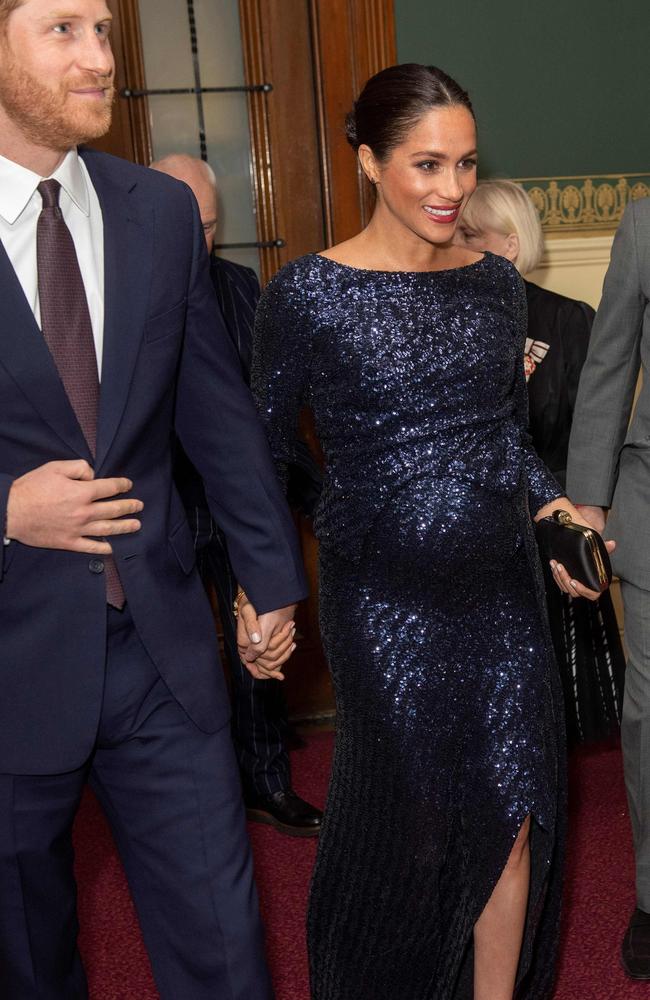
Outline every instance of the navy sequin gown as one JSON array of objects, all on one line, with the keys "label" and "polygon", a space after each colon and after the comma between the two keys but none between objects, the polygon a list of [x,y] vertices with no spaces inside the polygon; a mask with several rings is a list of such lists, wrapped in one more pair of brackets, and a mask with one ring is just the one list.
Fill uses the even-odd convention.
[{"label": "navy sequin gown", "polygon": [[470,266],[438,272],[381,272],[352,268],[311,253],[286,266],[265,289],[258,312],[253,387],[281,473],[291,458],[299,410],[311,407],[326,461],[326,479],[314,526],[320,541],[320,602],[322,635],[337,694],[337,741],[328,801],[311,892],[308,939],[314,1000],[454,1000],[472,997],[472,929],[499,878],[523,820],[532,815],[530,902],[519,973],[519,997],[535,1000],[551,995],[558,930],[563,845],[564,793],[561,696],[547,629],[541,576],[529,515],[562,492],[531,448],[527,432],[527,397],[522,358],[526,333],[526,300],[522,281],[511,263],[490,253]]}]

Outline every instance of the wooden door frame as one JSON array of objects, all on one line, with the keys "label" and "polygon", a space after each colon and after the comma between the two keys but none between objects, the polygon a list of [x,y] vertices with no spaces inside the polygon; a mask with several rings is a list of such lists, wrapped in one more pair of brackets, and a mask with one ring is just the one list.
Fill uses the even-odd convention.
[{"label": "wooden door frame", "polygon": [[93,147],[122,157],[147,167],[152,159],[152,144],[148,102],[146,97],[126,97],[121,94],[126,89],[137,91],[144,90],[146,86],[138,0],[108,0],[113,18],[111,41],[116,63],[116,95],[111,129],[107,136],[92,143]]},{"label": "wooden door frame", "polygon": [[[318,250],[348,238],[365,226],[372,212],[372,193],[344,136],[344,118],[368,77],[396,61],[394,0],[240,0],[246,80],[248,84],[272,83],[272,93],[252,92],[249,101],[259,241],[268,242],[282,236],[285,246],[262,252],[262,280],[267,281],[282,264],[308,250]],[[301,176],[287,152],[298,147],[300,158],[311,174]],[[304,219],[301,232],[294,231],[296,212]],[[284,31],[282,46],[277,36]],[[308,113],[313,106],[315,118]]]},{"label": "wooden door frame", "polygon": [[[316,75],[321,143],[323,188],[327,245],[333,245],[353,236],[367,224],[372,212],[372,192],[347,142],[344,126],[346,115],[369,77],[396,62],[396,42],[393,0],[310,0],[313,30],[313,47],[318,63]],[[331,32],[332,21],[338,24],[338,32]]]}]

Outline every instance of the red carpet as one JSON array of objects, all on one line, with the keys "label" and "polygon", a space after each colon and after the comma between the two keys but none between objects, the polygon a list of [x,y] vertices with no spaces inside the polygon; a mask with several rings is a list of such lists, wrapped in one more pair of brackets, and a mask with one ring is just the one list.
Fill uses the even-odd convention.
[{"label": "red carpet", "polygon": [[[632,854],[619,751],[601,748],[573,755],[571,766],[571,828],[563,946],[556,1000],[624,1000],[650,996],[650,984],[634,984],[625,978],[618,964],[619,943],[634,903]],[[108,831],[93,797],[86,796],[76,826],[77,863],[82,950],[88,973],[92,1000],[158,1000],[129,896]],[[314,841],[283,837],[267,827],[250,825],[272,969],[278,1000],[309,1000],[304,937],[305,900],[316,847]],[[330,733],[311,736],[307,748],[292,753],[295,787],[318,805],[324,802],[332,740]]]}]

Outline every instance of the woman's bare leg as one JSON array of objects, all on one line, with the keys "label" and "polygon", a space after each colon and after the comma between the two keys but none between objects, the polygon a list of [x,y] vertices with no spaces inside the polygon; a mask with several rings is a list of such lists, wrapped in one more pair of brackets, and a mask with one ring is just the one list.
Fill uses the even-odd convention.
[{"label": "woman's bare leg", "polygon": [[474,929],[474,1000],[512,1000],[523,935],[529,891],[530,869],[530,851],[529,846],[530,818],[528,816],[521,828],[502,874]]}]

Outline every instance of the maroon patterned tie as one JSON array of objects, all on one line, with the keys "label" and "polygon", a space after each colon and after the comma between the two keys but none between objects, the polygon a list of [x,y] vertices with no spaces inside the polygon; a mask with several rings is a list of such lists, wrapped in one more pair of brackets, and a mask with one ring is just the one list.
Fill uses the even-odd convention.
[{"label": "maroon patterned tie", "polygon": [[[59,207],[60,183],[50,178],[37,185],[43,204],[37,227],[37,263],[42,332],[91,453],[95,455],[99,398],[99,385],[96,355],[90,316],[84,287],[73,240]],[[107,602],[118,608],[124,607],[125,597],[114,561],[110,556],[104,558]]]}]

